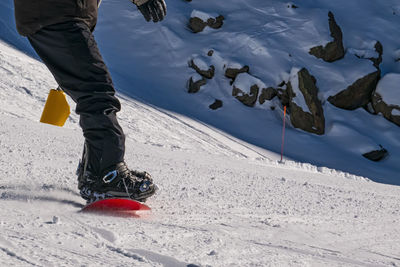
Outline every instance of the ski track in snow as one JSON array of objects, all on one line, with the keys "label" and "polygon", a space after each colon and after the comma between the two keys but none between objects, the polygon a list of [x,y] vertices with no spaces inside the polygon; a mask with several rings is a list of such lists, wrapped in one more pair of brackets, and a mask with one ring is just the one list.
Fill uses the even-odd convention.
[{"label": "ski track in snow", "polygon": [[199,122],[121,96],[123,109],[119,117],[127,135],[127,163],[133,168],[145,169],[151,173],[162,190],[147,203],[153,210],[153,215],[142,219],[126,219],[78,213],[84,203],[76,191],[77,182],[74,172],[81,152],[83,142],[75,114],[63,129],[38,123],[47,90],[55,86],[55,82],[42,64],[0,42],[0,68],[2,77],[0,87],[0,167],[2,171],[0,183],[0,266],[7,266],[273,266],[400,266],[400,229],[400,187],[374,183],[368,179],[337,171],[289,161],[278,163],[276,154],[252,146]]}]

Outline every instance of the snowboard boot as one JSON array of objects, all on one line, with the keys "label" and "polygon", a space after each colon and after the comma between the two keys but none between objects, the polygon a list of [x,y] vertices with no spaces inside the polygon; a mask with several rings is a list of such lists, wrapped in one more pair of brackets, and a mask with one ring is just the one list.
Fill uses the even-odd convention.
[{"label": "snowboard boot", "polygon": [[105,171],[100,175],[95,175],[81,163],[79,164],[77,172],[78,178],[78,187],[80,191],[80,195],[89,203],[99,200],[109,198],[127,198],[142,202],[145,202],[147,198],[153,196],[157,188],[150,175],[146,172],[133,171],[128,168],[125,162],[121,162]]}]

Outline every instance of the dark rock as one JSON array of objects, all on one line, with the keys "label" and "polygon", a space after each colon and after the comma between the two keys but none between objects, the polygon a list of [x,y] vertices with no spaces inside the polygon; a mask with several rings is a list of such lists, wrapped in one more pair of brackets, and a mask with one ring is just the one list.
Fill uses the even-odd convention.
[{"label": "dark rock", "polygon": [[232,96],[233,96],[245,105],[251,107],[253,107],[255,104],[257,100],[259,91],[259,87],[257,85],[253,85],[250,89],[250,94],[247,94],[242,90],[234,86],[233,87]]},{"label": "dark rock", "polygon": [[327,62],[333,62],[340,59],[344,57],[345,53],[343,43],[343,35],[341,29],[336,22],[333,13],[329,12],[328,14],[329,18],[329,25],[331,36],[335,39],[324,46],[326,47],[320,46],[314,47],[310,49],[309,53],[314,56],[322,59]]},{"label": "dark rock", "polygon": [[379,66],[382,62],[383,48],[382,44],[378,41],[377,41],[374,48],[376,49],[374,50],[378,53],[378,57],[376,58],[369,58],[373,63],[373,64],[379,71]]},{"label": "dark rock", "polygon": [[277,90],[277,95],[279,99],[283,106],[289,106],[290,100],[290,98],[288,92],[289,91],[279,88]]},{"label": "dark rock", "polygon": [[195,33],[202,32],[207,25],[208,24],[201,19],[197,17],[191,17],[189,21],[189,25],[188,25],[191,30]]},{"label": "dark rock", "polygon": [[228,78],[232,79],[231,84],[234,82],[238,74],[239,75],[241,73],[249,73],[249,66],[246,65],[240,69],[232,68],[227,68],[225,72],[225,76]]},{"label": "dark rock", "polygon": [[259,102],[260,104],[264,104],[267,100],[269,101],[273,99],[274,97],[278,95],[278,94],[277,90],[271,87],[267,87],[269,88],[263,88],[259,97]]},{"label": "dark rock", "polygon": [[216,99],[214,103],[209,106],[210,109],[215,110],[221,108],[223,106],[223,102],[220,100]]},{"label": "dark rock", "polygon": [[380,113],[388,120],[394,123],[399,126],[400,126],[400,116],[398,115],[393,115],[393,111],[397,110],[399,113],[397,114],[400,114],[400,102],[399,105],[391,105],[387,104],[379,93],[375,92],[372,97],[372,104],[374,109],[377,114]]},{"label": "dark rock", "polygon": [[383,159],[387,156],[388,156],[388,151],[380,145],[381,149],[380,150],[376,150],[363,154],[364,157],[372,161],[373,161],[377,162],[382,160]]},{"label": "dark rock", "polygon": [[213,57],[214,51],[213,50],[209,50],[207,54],[207,55],[211,57],[212,55]]},{"label": "dark rock", "polygon": [[321,102],[318,98],[318,89],[315,82],[315,77],[314,80],[307,70],[308,69],[303,68],[298,72],[299,88],[303,96],[297,96],[298,97],[303,97],[308,107],[310,112],[304,110],[296,104],[293,99],[296,97],[295,91],[294,93],[291,82],[287,82],[287,90],[289,97],[290,101],[289,105],[291,122],[294,127],[299,128],[305,131],[321,135],[325,133],[325,120],[324,113]]},{"label": "dark rock", "polygon": [[195,33],[198,33],[203,31],[206,26],[208,26],[214,29],[218,29],[222,27],[223,25],[224,17],[221,15],[215,18],[209,18],[206,22],[201,19],[197,17],[191,17],[188,25],[191,30]]},{"label": "dark rock", "polygon": [[207,80],[205,78],[201,78],[203,79],[197,81],[193,81],[193,78],[191,77],[188,82],[187,88],[188,86],[188,92],[191,93],[196,93],[200,90],[201,86],[205,85]]},{"label": "dark rock", "polygon": [[214,29],[218,29],[222,27],[223,26],[224,16],[220,15],[219,16],[215,18],[216,19],[211,18],[207,20],[207,25],[212,28]]},{"label": "dark rock", "polygon": [[214,76],[215,72],[215,68],[212,64],[208,70],[202,70],[195,64],[194,60],[191,60],[189,63],[189,67],[193,68],[197,73],[203,77],[208,79],[212,79]]},{"label": "dark rock", "polygon": [[317,81],[315,77],[311,75],[311,78],[314,84],[318,83],[317,82]]},{"label": "dark rock", "polygon": [[353,110],[365,106],[371,101],[372,95],[375,89],[380,78],[380,71],[378,71],[371,73],[364,77],[358,80],[346,89],[340,92],[334,96],[331,96],[327,99],[330,103],[337,107],[348,110]]}]

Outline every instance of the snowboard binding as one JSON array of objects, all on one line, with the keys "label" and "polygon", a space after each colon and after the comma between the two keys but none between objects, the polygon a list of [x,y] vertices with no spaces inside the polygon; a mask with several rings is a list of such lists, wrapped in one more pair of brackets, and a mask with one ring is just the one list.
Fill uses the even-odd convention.
[{"label": "snowboard binding", "polygon": [[91,169],[88,163],[86,150],[86,144],[85,147],[82,159],[79,164],[77,169],[78,183],[78,188],[80,191],[80,195],[89,203],[103,199],[118,198],[132,199],[137,201],[144,202],[155,193],[158,189],[149,173],[132,170],[128,168],[125,162],[121,162],[111,167],[104,171],[99,175],[96,175]]}]

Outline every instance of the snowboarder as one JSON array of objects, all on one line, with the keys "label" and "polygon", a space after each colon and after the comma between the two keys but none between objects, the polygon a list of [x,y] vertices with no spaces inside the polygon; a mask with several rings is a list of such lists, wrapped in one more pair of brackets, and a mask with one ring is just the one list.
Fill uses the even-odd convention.
[{"label": "snowboarder", "polygon": [[[76,113],[80,115],[80,124],[85,139],[83,153],[77,172],[78,178],[78,186],[81,196],[89,202],[104,198],[131,198],[136,200],[143,201],[155,193],[156,188],[150,175],[146,172],[133,171],[128,168],[124,160],[125,146],[125,136],[116,116],[121,107],[119,100],[115,96],[115,90],[108,70],[102,58],[92,34],[96,24],[98,8],[101,0],[14,0],[17,29],[21,35],[26,36],[34,49],[49,69],[62,90],[66,92],[76,103]],[[155,22],[162,21],[166,14],[166,3],[162,0],[131,0],[141,12],[146,20]]]}]

